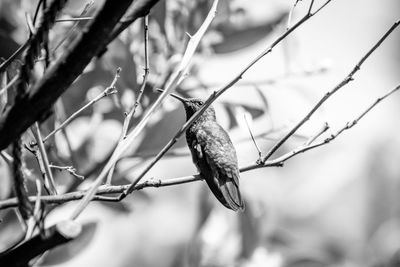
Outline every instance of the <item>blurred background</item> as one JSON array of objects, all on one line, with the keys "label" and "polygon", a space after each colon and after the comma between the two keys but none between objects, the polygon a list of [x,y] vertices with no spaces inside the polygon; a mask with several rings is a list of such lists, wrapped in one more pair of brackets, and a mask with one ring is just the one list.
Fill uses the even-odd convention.
[{"label": "blurred background", "polygon": [[[121,203],[92,203],[78,219],[83,225],[83,233],[79,238],[44,255],[38,264],[42,266],[271,266],[299,267],[304,266],[400,266],[400,174],[399,155],[400,140],[397,130],[400,126],[399,106],[400,96],[395,94],[376,107],[351,130],[345,132],[329,144],[296,156],[286,162],[282,168],[270,167],[242,173],[240,182],[246,205],[244,213],[234,213],[218,203],[203,181],[169,187],[151,188],[135,192]],[[240,166],[252,165],[258,158],[258,153],[250,137],[244,117],[248,120],[260,148],[264,154],[306,114],[325,93],[341,81],[393,23],[400,18],[400,1],[333,0],[329,5],[294,32],[243,76],[241,80],[214,103],[218,121],[229,133],[237,151]],[[75,167],[77,173],[86,176],[84,183],[66,172],[55,172],[57,185],[64,191],[86,188],[118,141],[125,113],[135,102],[144,72],[143,21],[138,21],[113,42],[101,59],[92,62],[64,95],[61,102],[66,118],[111,84],[117,66],[123,68],[117,84],[118,93],[102,100],[74,120],[66,129],[68,140],[62,132],[50,141],[48,147],[52,162]],[[177,90],[178,94],[187,97],[207,97],[230,80],[285,30],[294,1],[270,0],[220,0],[216,18],[204,37],[192,63],[190,73]],[[296,148],[317,132],[327,122],[331,128],[321,138],[326,138],[354,119],[379,97],[398,85],[400,58],[400,33],[398,28],[367,61],[353,81],[328,100],[317,112],[273,157],[279,156]],[[166,0],[158,3],[149,15],[149,42],[150,74],[143,98],[132,122],[134,126],[159,95],[153,88],[162,88],[173,69],[178,64],[189,38],[186,33],[194,34],[206,16],[212,1]],[[127,184],[171,138],[185,121],[184,111],[180,103],[168,97],[138,139],[117,166],[113,184]],[[30,0],[0,0],[0,57],[7,58],[28,38],[25,13],[33,14],[37,3]],[[168,155],[156,164],[145,178],[165,179],[196,174],[185,139],[181,138]],[[80,22],[71,32],[74,22],[59,22],[50,33],[50,46],[54,58],[62,54],[87,22]],[[24,235],[14,210],[0,210],[0,251],[4,250]],[[7,164],[0,159],[0,200],[12,197],[12,179]],[[68,218],[77,203],[71,203],[49,208],[46,225]],[[79,16],[87,3],[83,1],[70,0],[61,17],[66,18]],[[310,1],[300,1],[292,15],[292,25],[306,13]],[[35,158],[26,152],[27,167],[33,176],[40,175]],[[50,132],[56,120],[51,117],[42,127],[43,132]],[[94,1],[87,16],[94,14],[104,1]],[[35,192],[34,179],[28,185],[30,192]],[[27,133],[27,142],[33,138]],[[324,1],[315,1],[318,6]]]}]

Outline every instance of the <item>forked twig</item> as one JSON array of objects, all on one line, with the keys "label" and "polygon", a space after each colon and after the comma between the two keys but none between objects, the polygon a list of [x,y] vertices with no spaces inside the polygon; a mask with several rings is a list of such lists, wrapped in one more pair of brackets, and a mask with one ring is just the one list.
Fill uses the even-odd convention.
[{"label": "forked twig", "polygon": [[[139,92],[133,107],[131,109],[126,115],[124,120],[120,137],[118,143],[122,142],[126,137],[132,117],[133,117],[144,93],[144,90],[147,84],[148,77],[149,73],[149,66],[148,43],[148,16],[147,16],[143,19],[144,31],[144,43],[145,63],[143,79]],[[106,183],[111,185],[112,178],[115,168],[116,162],[109,170]]]},{"label": "forked twig", "polygon": [[116,73],[112,82],[109,87],[106,88],[103,92],[98,95],[92,100],[90,101],[78,110],[75,112],[69,117],[60,125],[46,136],[47,137],[43,138],[43,142],[45,142],[50,138],[56,133],[65,127],[82,112],[93,105],[104,97],[117,93],[117,91],[115,85],[119,77],[119,74],[121,70],[122,69],[118,67]]}]

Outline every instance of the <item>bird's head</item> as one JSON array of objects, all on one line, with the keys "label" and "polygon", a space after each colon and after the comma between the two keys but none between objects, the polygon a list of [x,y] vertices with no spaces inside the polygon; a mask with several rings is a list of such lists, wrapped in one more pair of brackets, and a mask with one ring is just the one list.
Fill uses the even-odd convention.
[{"label": "bird's head", "polygon": [[[184,98],[180,96],[173,94],[171,94],[171,96],[177,99],[181,102],[183,103],[185,109],[186,115],[186,119],[188,120],[201,108],[204,103],[204,101],[198,98]],[[215,120],[215,111],[213,107],[209,106],[199,118],[197,121],[210,119],[211,120]]]}]

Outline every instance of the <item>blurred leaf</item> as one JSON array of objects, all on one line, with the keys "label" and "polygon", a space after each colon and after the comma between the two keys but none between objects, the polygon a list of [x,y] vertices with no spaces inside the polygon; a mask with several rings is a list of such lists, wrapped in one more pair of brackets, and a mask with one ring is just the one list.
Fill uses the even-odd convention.
[{"label": "blurred leaf", "polygon": [[266,95],[264,91],[259,88],[259,87],[255,85],[254,87],[259,96],[259,97],[262,101],[264,105],[264,113],[268,114],[270,113],[269,111],[270,107],[267,96]]},{"label": "blurred leaf", "polygon": [[[18,49],[18,43],[14,41],[11,37],[11,30],[12,26],[7,26],[10,25],[4,18],[2,18],[0,14],[0,58],[8,58],[14,51]],[[14,10],[13,12],[12,10],[11,14],[15,14]],[[6,27],[10,27],[10,29],[5,29],[3,28],[8,28]]]},{"label": "blurred leaf", "polygon": [[96,128],[92,129],[90,139],[90,143],[88,147],[88,154],[91,155],[91,159],[96,162],[101,162],[110,152],[115,146],[119,138],[121,133],[122,127],[121,123],[115,120],[104,120],[98,124]]},{"label": "blurred leaf", "polygon": [[237,126],[238,125],[237,116],[237,112],[234,111],[237,111],[235,107],[230,105],[224,105],[226,111],[228,116],[228,129],[231,129]]},{"label": "blurred leaf", "polygon": [[206,222],[212,210],[213,206],[210,202],[210,197],[209,195],[210,193],[208,189],[204,189],[200,191],[199,211],[198,223],[197,230],[195,231],[200,231]]},{"label": "blurred leaf", "polygon": [[[120,101],[123,108],[123,110],[127,111],[131,109],[134,105],[135,101],[135,96],[133,90],[125,90],[121,96],[121,97]],[[135,115],[138,115],[140,107],[141,106],[138,106],[135,112]]]},{"label": "blurred leaf", "polygon": [[43,260],[42,265],[49,265],[60,264],[68,261],[82,252],[92,241],[95,235],[97,228],[97,222],[90,222],[84,224],[82,228],[82,233],[74,240],[66,244],[55,248],[51,250],[45,255]]},{"label": "blurred leaf", "polygon": [[242,265],[239,266],[244,267],[257,267],[261,266],[272,267],[281,267],[283,266],[283,262],[282,255],[279,253],[275,252],[271,252],[264,247],[258,246],[254,251],[251,256],[251,258],[244,260]]},{"label": "blurred leaf", "polygon": [[167,10],[166,9],[166,2],[168,1],[160,1],[152,8],[151,17],[152,18],[156,20],[160,28],[162,34],[165,35],[166,30],[165,27],[165,22]]},{"label": "blurred leaf", "polygon": [[24,232],[18,219],[15,209],[9,209],[7,210],[1,210],[0,213],[0,251],[4,251],[18,242],[21,241],[24,235]]},{"label": "blurred leaf", "polygon": [[235,19],[236,23],[232,23],[232,19],[227,20],[225,23],[218,25],[217,30],[221,32],[222,38],[221,37],[222,42],[214,44],[213,48],[216,53],[230,53],[238,50],[243,49],[254,44],[254,43],[263,39],[270,34],[276,27],[278,25],[287,18],[287,13],[282,11],[269,21],[261,21],[258,23],[254,23],[252,25],[243,21],[248,20],[247,15],[245,10],[238,10],[237,14],[230,14],[239,18]]}]

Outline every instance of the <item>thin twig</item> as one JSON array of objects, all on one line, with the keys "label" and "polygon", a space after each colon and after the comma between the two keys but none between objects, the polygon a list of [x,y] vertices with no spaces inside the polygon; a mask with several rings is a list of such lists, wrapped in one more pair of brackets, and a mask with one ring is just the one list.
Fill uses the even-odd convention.
[{"label": "thin twig", "polygon": [[265,162],[294,134],[303,124],[309,120],[311,116],[315,113],[324,102],[341,88],[353,80],[354,74],[359,70],[362,65],[367,59],[382,43],[396,28],[400,23],[400,21],[396,21],[390,28],[379,40],[361,59],[344,79],[337,85],[332,89],[325,94],[318,102],[301,121],[296,124],[288,133],[273,146],[263,159],[263,162]]},{"label": "thin twig", "polygon": [[28,40],[18,48],[9,58],[0,65],[0,73],[5,71],[8,66],[27,48],[29,44],[29,40]]},{"label": "thin twig", "polygon": [[19,78],[19,75],[15,75],[12,80],[9,81],[5,87],[1,88],[0,93],[0,95],[7,91],[10,88],[14,85]]},{"label": "thin twig", "polygon": [[7,163],[8,164],[12,164],[13,160],[14,159],[10,156],[12,155],[10,155],[4,151],[2,151],[1,150],[0,155]]},{"label": "thin twig", "polygon": [[42,186],[42,181],[38,176],[35,180],[36,188],[37,191],[34,205],[33,216],[29,218],[27,225],[27,228],[24,240],[25,241],[31,238],[34,233],[35,228],[39,225],[39,229],[42,229],[43,222],[41,214],[42,214],[41,204]]},{"label": "thin twig", "polygon": [[33,24],[35,25],[39,12],[41,4],[43,3],[43,0],[39,0],[36,7],[33,19]]},{"label": "thin twig", "polygon": [[57,194],[57,190],[55,184],[54,178],[53,177],[52,172],[49,166],[49,162],[46,150],[44,146],[39,127],[38,123],[36,122],[32,128],[32,132],[35,138],[38,145],[38,149],[41,156],[40,158],[42,162],[44,168],[45,174],[45,184],[47,184],[49,188],[51,194]]},{"label": "thin twig", "polygon": [[103,92],[98,95],[92,100],[75,112],[69,117],[60,125],[50,133],[43,139],[43,142],[45,142],[56,133],[60,130],[67,126],[67,125],[81,113],[85,110],[93,105],[104,97],[117,93],[115,86],[116,83],[118,78],[119,78],[119,74],[121,70],[121,68],[117,68],[117,70],[113,80],[110,86],[106,88]]},{"label": "thin twig", "polygon": [[64,166],[50,165],[50,168],[55,169],[62,171],[63,170],[69,172],[72,176],[76,176],[74,177],[81,179],[79,180],[84,180],[85,177],[76,173],[76,169],[72,166]]},{"label": "thin twig", "polygon": [[[64,22],[79,21],[77,22],[82,21],[86,21],[91,20],[94,18],[92,17],[74,17],[74,18],[58,19],[54,22]],[[82,13],[81,15],[83,15]]]},{"label": "thin twig", "polygon": [[252,130],[250,126],[250,124],[248,120],[248,116],[245,115],[247,115],[245,112],[244,117],[244,119],[246,123],[249,133],[254,144],[258,152],[259,158],[260,161],[262,157],[262,153],[254,137]]},{"label": "thin twig", "polygon": [[127,117],[126,122],[124,120],[124,130],[123,137],[125,140],[130,121],[131,119],[134,115],[138,106],[139,106],[142,97],[147,83],[148,77],[150,71],[149,66],[148,42],[148,16],[147,16],[145,17],[144,18],[144,55],[145,53],[144,59],[144,63],[145,63],[143,79],[139,92],[133,107],[126,117]]},{"label": "thin twig", "polygon": [[[55,121],[55,125],[59,125],[64,121],[68,118],[67,117],[65,110],[64,104],[61,97],[56,102],[54,106]],[[75,168],[79,169],[79,165],[78,162],[79,162],[76,158],[72,145],[69,135],[65,127],[61,128],[61,132],[65,140],[67,147],[70,159]]]},{"label": "thin twig", "polygon": [[308,139],[305,143],[304,145],[306,146],[310,145],[320,136],[329,129],[329,126],[327,122],[324,123],[324,124],[316,134]]},{"label": "thin twig", "polygon": [[292,6],[289,12],[288,17],[287,23],[286,30],[290,28],[291,23],[292,15],[296,6],[297,6],[298,2],[302,1],[300,0],[296,0]]},{"label": "thin twig", "polygon": [[32,18],[29,13],[25,13],[25,17],[27,25],[30,35],[34,35],[36,32],[36,30],[34,26],[33,27],[33,22]]},{"label": "thin twig", "polygon": [[309,6],[308,13],[309,14],[313,13],[312,12],[313,4],[314,4],[314,0],[311,0],[311,2]]},{"label": "thin twig", "polygon": [[[133,107],[130,110],[126,115],[124,120],[122,129],[120,137],[118,143],[119,143],[126,138],[129,127],[131,120],[134,115],[144,93],[144,90],[147,84],[148,77],[149,73],[149,66],[148,43],[148,16],[147,16],[143,18],[144,36],[144,55],[145,53],[144,60],[145,64],[144,71],[143,80],[137,97]],[[113,174],[115,169],[116,163],[109,169],[106,183],[111,184]]]},{"label": "thin twig", "polygon": [[[79,24],[80,21],[78,20],[77,21],[67,32],[62,39],[58,43],[54,48],[52,52],[54,54],[59,47],[70,37],[76,28]],[[94,1],[87,2],[81,13],[79,17],[75,19],[80,19],[83,16],[87,14],[94,3]],[[61,19],[59,19],[54,22],[59,22],[64,21]],[[93,19],[92,16],[91,19]]]}]

